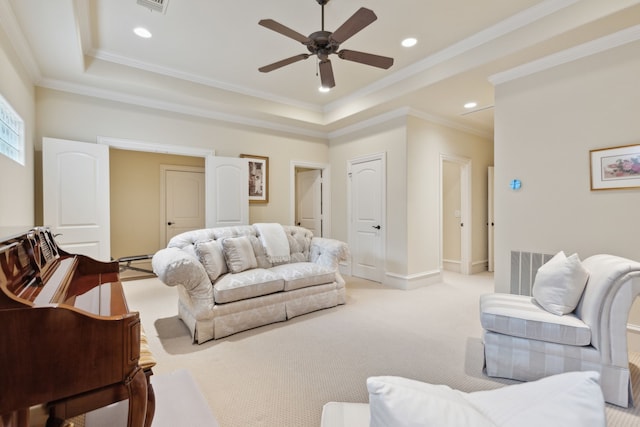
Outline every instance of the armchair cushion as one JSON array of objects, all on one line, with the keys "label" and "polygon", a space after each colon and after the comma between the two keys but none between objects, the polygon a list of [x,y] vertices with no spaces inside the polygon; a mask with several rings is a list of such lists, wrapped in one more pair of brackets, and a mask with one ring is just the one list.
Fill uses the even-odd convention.
[{"label": "armchair cushion", "polygon": [[496,293],[498,294],[485,294],[480,297],[480,318],[482,326],[485,330],[511,336],[574,346],[582,346],[589,345],[591,341],[591,328],[573,314],[559,316],[552,314],[533,302],[530,296]]},{"label": "armchair cushion", "polygon": [[562,315],[570,313],[575,310],[585,288],[586,283],[590,273],[583,267],[576,253],[568,257],[561,250],[550,260],[539,268],[536,275],[532,290],[533,296],[538,304],[551,313],[558,315]]}]

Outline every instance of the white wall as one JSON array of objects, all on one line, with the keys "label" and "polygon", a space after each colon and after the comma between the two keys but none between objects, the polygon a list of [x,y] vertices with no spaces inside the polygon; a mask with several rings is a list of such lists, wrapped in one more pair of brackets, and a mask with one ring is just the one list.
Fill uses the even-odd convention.
[{"label": "white wall", "polygon": [[[508,292],[509,270],[509,251],[514,250],[554,253],[560,250],[571,253],[576,252],[583,258],[598,253],[611,253],[640,261],[640,232],[638,227],[640,215],[640,189],[597,191],[590,191],[589,150],[640,143],[640,42],[636,42],[497,86],[495,101],[495,275],[497,291]],[[514,178],[522,179],[522,189],[516,193],[508,189],[508,182]],[[640,308],[632,309],[631,322],[640,324]]]},{"label": "white wall", "polygon": [[4,32],[0,28],[0,93],[22,119],[25,126],[25,166],[21,165],[5,157],[0,155],[0,237],[8,233],[12,234],[19,229],[28,229],[34,225],[34,157],[33,153],[34,139],[35,115],[34,87],[28,78],[26,71],[22,66]]},{"label": "white wall", "polygon": [[89,142],[96,142],[98,136],[119,138],[161,144],[178,145],[215,150],[217,156],[237,157],[241,154],[250,154],[269,157],[269,203],[250,206],[250,222],[271,222],[290,223],[289,195],[290,191],[290,162],[294,160],[321,163],[328,163],[328,145],[326,141],[271,133],[262,129],[256,129],[163,111],[140,107],[47,89],[38,88],[36,93],[37,109],[36,150],[41,152],[42,136]]}]

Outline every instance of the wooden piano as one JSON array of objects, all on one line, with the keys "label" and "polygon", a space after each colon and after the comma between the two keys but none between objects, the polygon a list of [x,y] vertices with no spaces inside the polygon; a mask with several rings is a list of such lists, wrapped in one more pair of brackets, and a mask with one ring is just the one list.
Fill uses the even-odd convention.
[{"label": "wooden piano", "polygon": [[151,355],[146,366],[141,360],[141,327],[139,313],[129,311],[119,277],[119,266],[117,262],[100,262],[86,256],[70,254],[58,247],[48,228],[35,228],[25,233],[0,241],[0,369],[0,426],[29,426],[29,408],[44,404],[48,411],[47,427],[58,427],[67,419],[124,399],[129,399],[128,427],[150,426],[155,408],[155,399],[149,379],[154,362]]}]

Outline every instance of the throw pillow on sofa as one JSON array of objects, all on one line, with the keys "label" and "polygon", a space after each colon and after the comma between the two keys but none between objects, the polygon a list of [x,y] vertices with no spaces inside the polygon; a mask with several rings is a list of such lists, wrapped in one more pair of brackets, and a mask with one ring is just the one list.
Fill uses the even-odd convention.
[{"label": "throw pillow on sofa", "polygon": [[257,268],[257,262],[251,242],[247,236],[236,237],[226,238],[222,240],[223,251],[229,271],[232,273],[238,273],[250,269]]},{"label": "throw pillow on sofa", "polygon": [[219,276],[228,272],[227,264],[225,259],[221,242],[216,240],[211,240],[207,241],[203,241],[195,243],[195,251],[200,261],[203,265],[211,281],[214,282]]},{"label": "throw pillow on sofa", "polygon": [[584,268],[577,254],[573,254],[568,257],[561,250],[550,260],[539,268],[533,284],[532,295],[536,302],[549,312],[558,315],[562,315],[570,313],[575,309],[581,297],[586,285],[590,273]]}]

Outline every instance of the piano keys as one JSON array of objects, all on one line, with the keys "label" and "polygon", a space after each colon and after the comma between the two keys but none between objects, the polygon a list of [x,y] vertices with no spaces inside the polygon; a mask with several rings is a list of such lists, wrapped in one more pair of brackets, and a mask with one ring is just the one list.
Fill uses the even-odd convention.
[{"label": "piano keys", "polygon": [[129,399],[128,427],[150,426],[154,410],[154,395],[149,379],[153,362],[143,367],[140,363],[141,341],[141,327],[139,314],[128,309],[119,275],[118,262],[101,262],[85,256],[70,254],[58,247],[49,229],[40,227],[19,235],[0,241],[0,363],[0,426],[28,426],[28,409],[33,405],[46,404],[49,410],[48,427],[59,427],[64,420],[121,400]]}]

